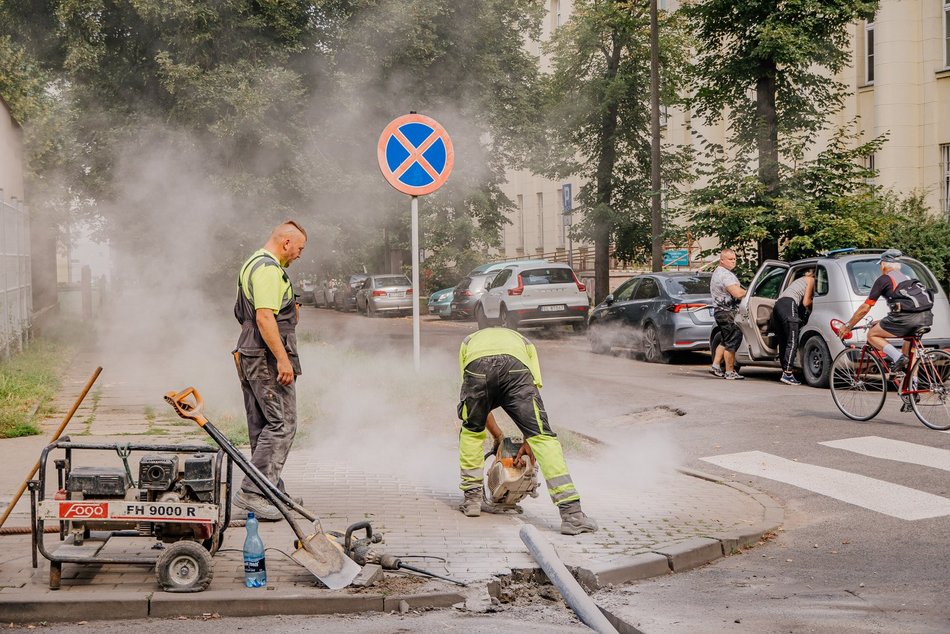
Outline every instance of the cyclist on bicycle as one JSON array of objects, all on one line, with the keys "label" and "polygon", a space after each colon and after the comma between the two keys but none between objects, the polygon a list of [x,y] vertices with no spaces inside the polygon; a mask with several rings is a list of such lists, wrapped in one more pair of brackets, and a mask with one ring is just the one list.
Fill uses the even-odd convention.
[{"label": "cyclist on bicycle", "polygon": [[871,288],[867,300],[855,312],[838,334],[843,338],[865,316],[880,297],[884,296],[890,308],[890,313],[881,320],[873,324],[867,335],[868,343],[886,355],[891,362],[891,372],[903,371],[908,362],[909,342],[905,341],[901,351],[889,343],[888,339],[911,336],[918,328],[933,325],[933,294],[917,280],[909,277],[901,271],[900,259],[903,255],[899,250],[890,249],[881,254],[879,262],[881,273]]}]

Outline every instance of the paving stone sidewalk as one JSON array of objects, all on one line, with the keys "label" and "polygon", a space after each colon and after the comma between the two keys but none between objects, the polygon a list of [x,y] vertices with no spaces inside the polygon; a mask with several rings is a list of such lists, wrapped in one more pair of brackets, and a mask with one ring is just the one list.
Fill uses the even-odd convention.
[{"label": "paving stone sidewalk", "polygon": [[[712,560],[743,544],[754,543],[763,532],[781,523],[781,511],[769,498],[748,488],[674,471],[642,487],[582,490],[585,510],[599,521],[601,531],[569,538],[558,533],[559,515],[546,496],[526,501],[524,515],[466,518],[457,511],[460,494],[450,480],[438,485],[395,478],[383,468],[357,467],[343,455],[331,460],[311,449],[294,449],[283,476],[291,493],[303,496],[305,505],[319,514],[327,530],[341,530],[353,522],[368,520],[384,537],[383,550],[407,557],[406,562],[467,582],[484,582],[517,569],[538,568],[517,535],[522,522],[535,525],[553,542],[564,562],[586,574],[587,584],[594,587],[687,568]],[[54,592],[48,588],[48,562],[40,556],[38,570],[30,566],[30,535],[0,536],[0,613],[4,602],[39,598],[47,603],[83,601],[83,597],[134,594],[161,597],[151,566],[84,566],[64,564],[61,590]],[[210,438],[191,424],[169,417],[159,394],[104,376],[78,411],[67,432],[77,442],[211,443]],[[93,356],[80,354],[71,365],[56,403],[58,414],[43,424],[45,436],[0,442],[0,459],[9,467],[0,471],[0,499],[8,501],[95,367]],[[174,595],[194,604],[200,596],[233,597],[261,596],[261,591],[244,589],[241,553],[244,529],[228,529],[223,549],[214,558],[213,595]],[[311,575],[274,549],[267,552],[269,590],[272,595],[305,592],[326,592]],[[288,526],[284,522],[262,524],[262,537],[267,547],[291,552],[293,536]],[[25,494],[6,526],[29,526],[29,500]],[[109,547],[128,550],[150,547],[152,541],[136,538],[113,538]],[[90,464],[122,465],[111,452],[88,452]],[[419,593],[453,586],[412,581],[401,589]],[[433,460],[455,461],[451,446]],[[58,535],[44,536],[50,548],[58,544]],[[342,593],[360,593],[349,588]]]}]

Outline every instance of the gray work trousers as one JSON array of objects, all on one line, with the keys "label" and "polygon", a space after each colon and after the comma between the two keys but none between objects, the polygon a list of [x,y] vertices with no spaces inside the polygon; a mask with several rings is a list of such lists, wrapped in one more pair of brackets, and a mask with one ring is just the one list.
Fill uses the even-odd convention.
[{"label": "gray work trousers", "polygon": [[[277,381],[276,363],[271,355],[248,356],[243,349],[240,356],[241,382],[247,419],[248,431],[251,447],[251,461],[268,480],[284,490],[280,476],[296,433],[297,419],[295,382],[285,386]],[[257,487],[246,476],[241,486],[243,492],[260,493]]]}]

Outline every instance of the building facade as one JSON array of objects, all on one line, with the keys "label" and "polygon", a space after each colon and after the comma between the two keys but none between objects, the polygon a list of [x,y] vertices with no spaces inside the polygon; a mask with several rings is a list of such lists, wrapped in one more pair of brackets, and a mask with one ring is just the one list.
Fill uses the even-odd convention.
[{"label": "building facade", "polygon": [[[849,31],[853,62],[836,77],[850,89],[842,110],[829,115],[829,132],[856,119],[864,141],[887,133],[889,139],[869,163],[878,171],[877,184],[904,194],[922,193],[931,211],[950,219],[950,0],[882,0],[877,16],[869,23],[853,24]],[[570,242],[563,218],[562,187],[569,182],[574,195],[583,183],[571,178],[559,183],[523,171],[510,171],[504,191],[515,204],[504,232],[500,256],[508,258],[543,256],[563,259],[573,246],[575,269],[592,267],[592,250],[588,244]],[[701,139],[720,144],[726,142],[727,122],[709,127],[689,113],[671,108],[662,118],[664,143],[691,146],[698,150]],[[549,0],[541,37],[545,40],[570,17],[573,7],[572,0]],[[551,68],[537,43],[528,43],[528,50],[540,56],[543,71]],[[680,2],[673,0],[659,0],[660,10],[675,10]],[[814,151],[824,147],[820,140]],[[681,248],[694,245],[666,245]]]}]

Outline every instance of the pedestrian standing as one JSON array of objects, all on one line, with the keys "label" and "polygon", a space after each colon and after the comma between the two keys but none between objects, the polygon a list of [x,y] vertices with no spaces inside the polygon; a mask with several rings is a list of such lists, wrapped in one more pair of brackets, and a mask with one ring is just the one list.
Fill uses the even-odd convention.
[{"label": "pedestrian standing", "polygon": [[733,272],[737,262],[736,253],[728,248],[720,252],[719,266],[713,272],[710,282],[710,292],[715,305],[714,316],[720,332],[725,368],[725,372],[715,363],[709,370],[714,374],[728,380],[740,380],[745,378],[735,370],[735,354],[741,344],[743,334],[735,322],[736,315],[741,298],[745,296],[746,292]]},{"label": "pedestrian standing", "polygon": [[[464,492],[464,500],[459,511],[470,517],[480,516],[483,495],[484,443],[487,437],[486,425],[493,409],[500,407],[510,416],[523,435],[526,443],[540,468],[553,503],[558,507],[562,521],[559,532],[568,535],[597,531],[597,524],[582,511],[579,496],[568,470],[561,445],[549,422],[539,390],[542,384],[539,362],[535,347],[529,340],[516,331],[500,327],[479,330],[465,338],[460,348],[459,357],[462,380],[458,415],[462,422],[459,440],[459,456],[461,475],[460,489]],[[492,432],[498,442],[500,433],[493,424]]]},{"label": "pedestrian standing", "polygon": [[[251,461],[269,481],[284,489],[280,476],[296,432],[297,426],[295,380],[301,374],[295,331],[298,320],[298,306],[291,281],[285,269],[302,254],[307,238],[306,233],[298,223],[288,220],[275,228],[264,247],[252,254],[240,269],[234,313],[241,326],[241,332],[234,355],[243,393],[251,450]],[[246,476],[234,501],[236,505],[254,513],[261,521],[278,521],[283,515]]]},{"label": "pedestrian standing", "polygon": [[773,309],[772,317],[773,327],[777,336],[783,373],[779,382],[790,385],[801,385],[793,373],[795,359],[799,344],[800,330],[804,316],[811,307],[815,286],[815,273],[813,269],[807,269],[803,275],[790,284],[779,296]]}]

